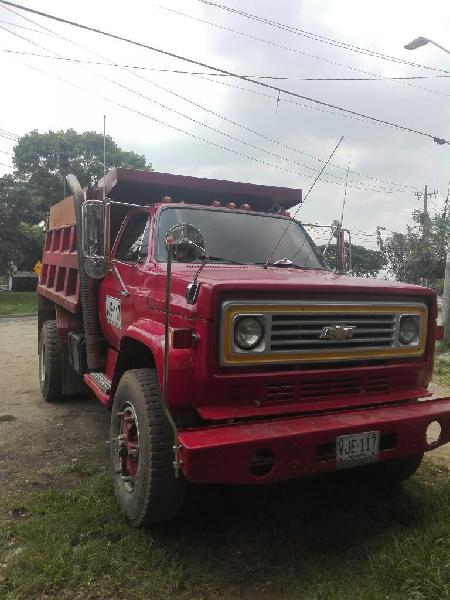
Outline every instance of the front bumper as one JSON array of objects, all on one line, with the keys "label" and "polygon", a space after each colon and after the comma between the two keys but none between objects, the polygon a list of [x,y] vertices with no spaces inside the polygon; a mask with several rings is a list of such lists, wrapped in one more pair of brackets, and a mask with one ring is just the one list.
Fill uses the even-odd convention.
[{"label": "front bumper", "polygon": [[[336,467],[334,447],[337,436],[379,430],[381,442],[380,462],[431,450],[450,441],[450,397],[441,399],[389,406],[347,410],[319,415],[310,415],[293,418],[218,426],[180,431],[179,440],[181,447],[180,456],[185,477],[191,482],[206,483],[258,484],[334,471]],[[268,474],[259,476],[252,473],[250,467],[252,459],[257,452],[266,449],[270,450],[275,459],[273,466]],[[430,447],[426,440],[426,429],[432,421],[438,421],[441,427],[441,434],[438,441]]]}]

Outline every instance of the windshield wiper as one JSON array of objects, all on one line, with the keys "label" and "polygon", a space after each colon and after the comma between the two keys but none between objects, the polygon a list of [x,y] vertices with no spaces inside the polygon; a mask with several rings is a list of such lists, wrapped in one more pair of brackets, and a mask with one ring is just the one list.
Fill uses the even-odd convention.
[{"label": "windshield wiper", "polygon": [[273,262],[269,262],[265,261],[266,262],[260,262],[250,263],[252,264],[264,266],[265,268],[269,267],[284,268],[288,268],[304,270],[327,270],[322,267],[315,267],[303,266],[292,263],[291,264],[282,262],[278,263],[278,261]]}]

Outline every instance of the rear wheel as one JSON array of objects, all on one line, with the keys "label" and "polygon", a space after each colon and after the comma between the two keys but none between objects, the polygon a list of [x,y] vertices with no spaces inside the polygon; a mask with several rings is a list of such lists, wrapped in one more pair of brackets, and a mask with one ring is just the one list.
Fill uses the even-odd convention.
[{"label": "rear wheel", "polygon": [[39,343],[39,372],[40,388],[44,399],[49,402],[60,400],[63,396],[62,391],[63,365],[63,350],[55,320],[45,321],[42,327]]},{"label": "rear wheel", "polygon": [[173,465],[173,432],[162,409],[160,389],[155,369],[135,369],[125,372],[120,381],[115,395],[111,417],[111,461],[116,497],[130,524],[134,527],[149,526],[168,521],[175,517],[182,505],[185,482],[181,475],[176,480]]}]

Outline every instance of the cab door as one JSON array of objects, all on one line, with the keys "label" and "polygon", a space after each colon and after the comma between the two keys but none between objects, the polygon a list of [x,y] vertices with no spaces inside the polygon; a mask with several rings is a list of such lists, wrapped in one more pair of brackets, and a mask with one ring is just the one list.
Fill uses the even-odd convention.
[{"label": "cab door", "polygon": [[141,286],[144,266],[148,255],[149,221],[150,217],[148,211],[141,211],[130,216],[126,221],[119,235],[119,239],[114,248],[111,260],[111,267],[101,284],[99,294],[99,310],[101,327],[108,343],[117,349],[124,330],[136,320],[136,302],[138,291]]}]

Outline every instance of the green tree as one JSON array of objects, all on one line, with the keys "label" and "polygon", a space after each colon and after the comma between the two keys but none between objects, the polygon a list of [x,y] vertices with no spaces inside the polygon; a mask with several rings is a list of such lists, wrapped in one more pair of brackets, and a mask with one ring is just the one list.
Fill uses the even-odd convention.
[{"label": "green tree", "polygon": [[384,240],[378,235],[378,243],[390,272],[397,280],[411,283],[420,284],[425,278],[433,287],[439,287],[440,283],[444,276],[445,264],[450,232],[450,221],[446,210],[428,216],[424,212],[416,210],[412,214],[412,224],[408,225],[405,233],[393,232]]},{"label": "green tree", "polygon": [[[15,170],[13,174],[0,177],[0,272],[6,273],[12,261],[19,269],[30,270],[42,253],[42,228],[38,224],[44,220],[51,205],[63,199],[65,191],[65,176],[69,173],[76,175],[82,186],[94,187],[103,174],[103,135],[93,132],[79,133],[72,129],[64,131],[41,133],[35,130],[21,137],[14,148],[14,160]],[[145,156],[121,149],[110,136],[106,136],[106,171],[118,167],[126,167],[152,171],[152,165],[146,162]]]},{"label": "green tree", "polygon": [[42,230],[38,225],[33,227],[33,232],[26,226],[26,222],[35,222],[38,217],[38,212],[36,208],[36,200],[32,196],[30,188],[25,182],[18,180],[12,175],[6,175],[0,178],[0,272],[4,274],[8,272],[12,262],[21,270],[30,270],[42,254]]},{"label": "green tree", "polygon": [[[383,267],[385,263],[383,255],[380,251],[369,249],[363,246],[351,244],[352,267],[349,271],[349,275],[361,277],[375,277]],[[326,261],[331,268],[336,269],[337,264],[336,249],[336,244],[331,244],[328,249],[325,256]],[[319,250],[324,253],[326,246],[319,246]],[[348,257],[349,246],[346,242],[346,254]]]},{"label": "green tree", "polygon": [[[32,190],[33,197],[40,199],[37,207],[43,218],[51,205],[63,198],[65,189],[65,178],[68,173],[74,174],[82,186],[94,187],[103,175],[103,135],[92,131],[80,133],[72,129],[43,133],[34,130],[20,138],[14,149],[14,162],[16,169],[16,176],[29,184]],[[120,149],[110,136],[106,136],[105,145],[106,170],[119,167],[126,167],[152,171],[152,165],[146,162],[145,156]]]}]

